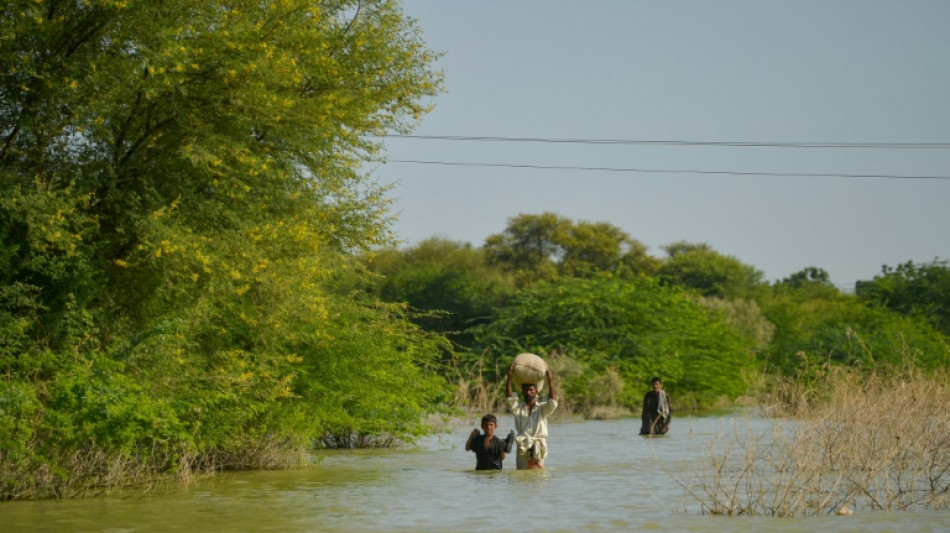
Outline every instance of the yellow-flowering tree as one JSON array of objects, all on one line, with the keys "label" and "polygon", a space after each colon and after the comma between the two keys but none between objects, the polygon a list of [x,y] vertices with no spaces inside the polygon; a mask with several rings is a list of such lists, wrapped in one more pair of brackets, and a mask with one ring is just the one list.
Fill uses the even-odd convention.
[{"label": "yellow-flowering tree", "polygon": [[[89,457],[126,456],[143,470],[256,465],[250,451],[318,441],[327,433],[412,435],[418,415],[430,407],[440,388],[422,369],[437,352],[439,340],[424,337],[395,309],[385,309],[334,290],[340,276],[353,276],[351,254],[388,241],[385,190],[367,178],[359,165],[378,156],[374,135],[410,129],[440,86],[440,77],[415,25],[393,1],[377,1],[13,0],[0,10],[0,319],[0,441],[0,498],[23,497],[102,481],[77,475],[80,466],[62,464],[46,482],[23,479],[39,462],[89,452]],[[388,369],[386,398],[400,394],[412,408],[399,418],[364,408],[358,402],[383,401],[371,393],[356,399],[344,425],[330,395],[307,397],[308,392],[332,390],[365,378],[367,368]],[[384,348],[353,353],[354,335],[376,338]]]}]

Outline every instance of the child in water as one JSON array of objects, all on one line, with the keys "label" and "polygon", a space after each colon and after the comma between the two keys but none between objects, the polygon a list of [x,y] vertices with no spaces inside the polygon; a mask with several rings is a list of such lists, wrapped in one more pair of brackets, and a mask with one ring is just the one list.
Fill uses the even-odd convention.
[{"label": "child in water", "polygon": [[481,420],[482,435],[477,428],[471,432],[465,445],[465,450],[476,452],[476,470],[501,470],[503,461],[508,453],[510,453],[515,436],[512,430],[504,441],[494,435],[497,425],[497,418],[491,414],[486,414]]}]

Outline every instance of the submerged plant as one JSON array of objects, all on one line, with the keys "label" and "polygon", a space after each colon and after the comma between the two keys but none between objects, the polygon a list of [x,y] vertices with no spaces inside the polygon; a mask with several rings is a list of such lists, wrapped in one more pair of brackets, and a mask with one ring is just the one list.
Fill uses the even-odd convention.
[{"label": "submerged plant", "polygon": [[755,434],[750,424],[730,435],[723,434],[709,443],[695,466],[693,478],[679,480],[688,495],[699,502],[704,513],[730,515],[802,516],[841,513],[844,509],[897,510],[936,510],[950,508],[950,413],[946,409],[950,396],[946,376],[924,377],[920,376],[858,379],[855,375],[844,373],[828,381],[828,400],[803,411],[795,420],[774,421],[770,431]]}]

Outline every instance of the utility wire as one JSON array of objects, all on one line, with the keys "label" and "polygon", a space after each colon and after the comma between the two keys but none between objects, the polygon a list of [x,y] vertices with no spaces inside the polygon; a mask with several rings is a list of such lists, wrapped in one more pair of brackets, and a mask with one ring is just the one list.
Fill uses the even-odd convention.
[{"label": "utility wire", "polygon": [[897,179],[932,180],[950,180],[950,176],[914,176],[879,174],[806,173],[763,172],[725,171],[686,169],[656,169],[609,167],[572,166],[520,164],[434,161],[420,160],[408,160],[388,159],[386,163],[474,167],[485,167],[527,169],[554,170],[596,171],[607,172],[632,173],[694,174],[781,177],[821,177],[844,178]]},{"label": "utility wire", "polygon": [[880,143],[832,142],[777,142],[755,141],[707,141],[685,140],[644,140],[556,138],[484,136],[430,135],[410,135],[388,134],[380,137],[401,139],[484,142],[523,142],[569,144],[616,145],[657,145],[680,146],[754,147],[793,148],[849,148],[872,149],[950,149],[950,142],[914,143],[896,143],[892,142]]}]

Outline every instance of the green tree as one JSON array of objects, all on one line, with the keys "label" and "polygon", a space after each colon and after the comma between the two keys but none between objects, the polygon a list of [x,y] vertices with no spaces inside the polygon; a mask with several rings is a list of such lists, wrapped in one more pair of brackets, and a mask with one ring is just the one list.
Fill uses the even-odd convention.
[{"label": "green tree", "polygon": [[576,222],[552,213],[544,213],[539,215],[521,214],[510,219],[504,232],[488,236],[483,247],[490,263],[514,273],[523,286],[538,281],[555,279],[559,276],[578,277],[587,277],[601,273],[610,273],[625,277],[648,275],[656,268],[658,261],[647,254],[645,246],[617,227],[605,222]]},{"label": "green tree", "polygon": [[[95,297],[134,307],[169,282],[166,256],[179,256],[184,278],[212,276],[207,263],[224,254],[214,244],[224,233],[256,253],[271,224],[282,223],[283,233],[310,232],[311,246],[349,249],[382,242],[381,221],[384,205],[380,190],[367,186],[357,166],[378,149],[365,135],[404,127],[404,118],[424,111],[417,98],[434,92],[437,79],[426,66],[432,59],[392,3],[370,2],[235,4],[224,9],[213,2],[19,2],[9,7],[3,25],[0,115],[4,125],[0,169],[3,174],[4,220],[2,232],[9,282],[39,280],[45,302],[54,314],[68,292],[82,305]],[[256,258],[224,258],[218,270],[247,272],[270,252],[263,251]],[[51,275],[69,286],[51,291]],[[109,283],[132,278],[136,283]]]},{"label": "green tree", "polygon": [[415,313],[413,321],[427,331],[443,333],[462,346],[470,346],[472,338],[468,330],[474,326],[489,322],[494,318],[496,309],[504,304],[514,291],[513,283],[507,275],[486,264],[483,251],[470,245],[438,238],[431,238],[404,250],[384,250],[373,255],[369,261],[369,268],[379,275],[375,291],[383,300],[390,302],[405,302]]},{"label": "green tree", "polygon": [[[440,78],[413,22],[391,1],[218,2],[193,0],[60,2],[56,0],[13,0],[0,13],[0,229],[0,316],[10,321],[0,328],[0,408],[20,434],[2,434],[0,499],[48,463],[62,483],[84,483],[58,462],[83,449],[109,460],[115,454],[134,454],[145,468],[173,469],[216,464],[221,457],[262,449],[262,438],[295,446],[321,430],[317,415],[304,430],[293,419],[307,401],[299,380],[333,358],[365,356],[366,369],[377,363],[392,372],[389,393],[403,395],[408,412],[436,401],[430,386],[408,389],[395,385],[417,379],[412,362],[427,364],[438,343],[408,347],[406,339],[427,337],[397,312],[377,313],[374,303],[339,292],[338,277],[354,268],[353,254],[388,242],[385,190],[368,179],[360,164],[379,157],[378,134],[407,130],[427,108],[423,101],[439,90]],[[352,324],[333,317],[357,315],[355,300],[373,334],[392,347],[365,355],[349,349]],[[396,431],[406,419],[364,407],[394,432],[412,432],[412,424]],[[378,430],[379,421],[357,416],[351,431]],[[344,377],[334,376],[325,383],[343,385]],[[375,401],[365,394],[353,401]]]},{"label": "green tree", "polygon": [[830,275],[823,269],[815,267],[808,267],[800,271],[794,273],[781,281],[783,283],[795,288],[800,288],[807,285],[812,285],[828,287],[834,286],[830,281]]},{"label": "green tree", "polygon": [[877,305],[865,305],[853,296],[838,292],[816,291],[807,286],[798,288],[788,285],[778,285],[762,304],[763,313],[775,327],[775,336],[766,354],[767,362],[774,371],[792,376],[800,372],[815,372],[824,364],[852,366],[864,371],[887,371],[913,367],[927,371],[945,367],[948,359],[948,346],[944,337],[925,321],[904,316]]},{"label": "green tree", "polygon": [[502,233],[489,236],[483,246],[489,262],[513,272],[523,285],[532,281],[554,279],[557,274],[557,264],[561,261],[563,254],[562,242],[568,228],[571,224],[570,220],[552,213],[544,213],[540,215],[522,214],[509,219],[507,227]]},{"label": "green tree", "polygon": [[756,302],[752,300],[740,299],[729,300],[720,298],[699,297],[698,302],[705,307],[721,314],[727,323],[748,338],[753,340],[757,351],[765,350],[774,338],[775,326],[767,320]]},{"label": "green tree", "polygon": [[935,260],[929,263],[917,264],[910,261],[893,268],[884,266],[881,274],[870,281],[859,281],[856,286],[856,294],[859,300],[882,305],[897,312],[929,321],[939,330],[946,335],[950,335],[950,266],[947,261]]},{"label": "green tree", "polygon": [[585,277],[598,272],[614,273],[622,277],[632,277],[651,274],[660,262],[646,253],[646,246],[632,238],[625,232],[609,223],[580,221],[571,225],[564,236],[562,245],[563,256],[560,262],[560,271],[563,275]]},{"label": "green tree", "polygon": [[835,300],[842,296],[841,291],[831,283],[829,274],[822,269],[815,267],[809,267],[794,273],[773,285],[773,293],[784,294],[794,293],[799,298],[805,298],[805,294],[814,299],[824,299]]},{"label": "green tree", "polygon": [[586,397],[594,384],[610,381],[604,378],[612,371],[620,376],[625,386],[619,397],[624,404],[634,409],[638,407],[645,385],[652,375],[661,375],[669,388],[681,394],[690,394],[706,404],[721,396],[735,397],[745,391],[744,375],[758,365],[751,351],[754,342],[728,326],[720,314],[706,309],[678,288],[662,286],[650,277],[632,281],[603,277],[566,279],[556,282],[538,284],[520,292],[511,304],[500,311],[498,319],[479,330],[477,347],[503,369],[513,356],[523,350],[543,354],[561,353],[582,364],[585,370],[565,384],[565,396]]},{"label": "green tree", "polygon": [[656,271],[655,275],[664,283],[683,287],[695,291],[701,296],[727,298],[748,297],[754,296],[763,288],[762,273],[754,268],[744,264],[735,258],[719,254],[703,243],[696,245],[680,242],[664,247],[669,256]]},{"label": "green tree", "polygon": [[711,246],[705,243],[692,243],[685,241],[678,241],[662,247],[669,257],[674,257],[691,252],[712,252],[714,251]]}]

